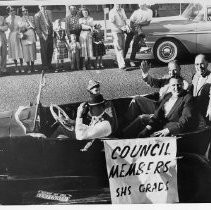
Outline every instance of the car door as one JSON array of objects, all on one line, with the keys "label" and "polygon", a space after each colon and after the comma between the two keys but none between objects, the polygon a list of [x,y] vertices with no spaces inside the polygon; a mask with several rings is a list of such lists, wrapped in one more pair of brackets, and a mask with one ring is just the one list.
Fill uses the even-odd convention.
[{"label": "car door", "polygon": [[197,26],[197,53],[211,53],[211,6],[209,6],[206,8],[205,17],[204,16],[203,20],[198,21]]}]

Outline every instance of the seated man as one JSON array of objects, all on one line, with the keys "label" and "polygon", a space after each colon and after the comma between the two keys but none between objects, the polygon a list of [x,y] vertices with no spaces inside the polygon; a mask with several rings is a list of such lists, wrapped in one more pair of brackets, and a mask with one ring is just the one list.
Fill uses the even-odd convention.
[{"label": "seated man", "polygon": [[106,102],[101,94],[96,95],[92,94],[91,97],[90,101],[82,103],[78,108],[77,113],[75,129],[76,139],[81,140],[100,138],[109,136],[115,132],[117,128],[117,120],[114,108],[111,103],[112,102],[107,101]]},{"label": "seated man", "polygon": [[51,137],[62,137],[60,138],[68,137],[79,140],[83,140],[107,137],[114,133],[117,129],[118,126],[116,114],[114,107],[110,101],[106,101],[100,93],[100,85],[97,81],[90,80],[87,89],[90,94],[90,101],[81,103],[79,107],[78,107],[75,127],[75,131],[71,132],[66,130],[60,126],[54,133]]},{"label": "seated man", "polygon": [[124,131],[123,136],[129,138],[140,137],[140,138],[149,136],[152,134],[155,136],[163,136],[176,135],[183,132],[188,131],[194,126],[193,111],[193,97],[184,90],[183,85],[183,77],[172,77],[169,82],[169,92],[164,96],[154,114],[149,120],[148,122],[143,122],[142,118],[138,118],[127,127]]},{"label": "seated man", "polygon": [[[129,123],[136,119],[139,115],[146,114],[145,116],[147,117],[151,116],[149,114],[153,114],[157,107],[159,106],[160,102],[165,94],[169,92],[169,81],[172,76],[180,76],[180,72],[181,68],[176,60],[173,60],[168,63],[168,76],[167,76],[163,78],[154,78],[147,73],[149,72],[150,68],[146,61],[141,62],[141,67],[143,79],[148,85],[154,88],[160,88],[159,92],[160,93],[156,92],[149,98],[141,96],[137,96],[133,98],[130,104],[127,112],[125,116],[125,121]],[[183,88],[186,89],[188,88],[188,83],[187,81],[183,79]]]}]

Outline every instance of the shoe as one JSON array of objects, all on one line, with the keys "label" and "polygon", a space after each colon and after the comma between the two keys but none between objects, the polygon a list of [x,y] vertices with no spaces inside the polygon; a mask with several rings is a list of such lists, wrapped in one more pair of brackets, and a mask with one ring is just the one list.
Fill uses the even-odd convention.
[{"label": "shoe", "polygon": [[100,68],[103,69],[104,67],[104,65],[102,64],[100,64]]},{"label": "shoe", "polygon": [[130,61],[130,65],[131,67],[135,67],[137,65],[133,62],[135,61]]},{"label": "shoe", "polygon": [[96,69],[100,69],[100,65],[98,63],[96,66]]},{"label": "shoe", "polygon": [[30,68],[27,72],[29,75],[31,72]]},{"label": "shoe", "polygon": [[20,72],[18,68],[15,68],[15,73],[18,73],[16,74],[20,73]]},{"label": "shoe", "polygon": [[121,69],[119,70],[126,71],[126,67],[122,67],[118,69]]},{"label": "shoe", "polygon": [[21,69],[21,73],[25,73],[25,71],[22,67]]},{"label": "shoe", "polygon": [[57,73],[59,72],[59,69],[57,67],[54,72]]}]

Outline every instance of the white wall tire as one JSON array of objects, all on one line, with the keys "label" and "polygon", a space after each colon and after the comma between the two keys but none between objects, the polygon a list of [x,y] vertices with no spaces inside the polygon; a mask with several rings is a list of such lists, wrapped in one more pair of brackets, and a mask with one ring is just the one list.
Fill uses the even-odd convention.
[{"label": "white wall tire", "polygon": [[176,59],[179,55],[179,46],[178,42],[172,39],[173,40],[168,40],[164,39],[166,40],[161,40],[157,43],[156,44],[154,50],[154,55],[157,61],[165,63],[167,63],[172,60]]}]

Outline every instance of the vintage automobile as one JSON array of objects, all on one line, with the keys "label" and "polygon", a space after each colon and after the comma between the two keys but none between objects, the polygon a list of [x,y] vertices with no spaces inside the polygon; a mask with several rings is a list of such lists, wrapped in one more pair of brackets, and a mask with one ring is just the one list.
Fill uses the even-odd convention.
[{"label": "vintage automobile", "polygon": [[140,57],[149,58],[151,59],[154,58],[158,61],[162,62],[167,63],[171,60],[176,58],[180,58],[184,55],[188,53],[192,54],[205,53],[211,53],[211,42],[210,38],[211,22],[211,5],[209,1],[199,1],[194,3],[190,3],[184,11],[180,16],[163,17],[153,18],[153,19],[150,25],[143,28],[147,36],[147,47],[145,51],[144,47],[141,51]]},{"label": "vintage automobile", "polygon": [[[42,73],[41,78],[39,91],[36,104],[34,106],[22,107],[16,111],[6,112],[0,113],[0,204],[55,204],[63,202],[67,204],[80,203],[111,203],[108,179],[107,175],[104,149],[102,141],[106,139],[87,140],[81,141],[70,138],[53,138],[52,135],[58,126],[61,125],[65,128],[74,133],[74,129],[73,125],[79,103],[72,103],[58,106],[54,105],[47,107],[41,106],[40,101],[40,94],[42,89],[44,77]],[[209,153],[209,148],[211,131],[211,127],[206,127],[201,130],[196,131],[179,135],[177,142],[178,190],[180,202],[211,202],[211,168],[208,160],[204,155]],[[120,118],[127,109],[128,105],[133,97],[126,97],[112,100],[116,109],[117,117]],[[117,138],[121,141],[125,141],[118,132],[113,138],[107,138],[110,140]],[[145,96],[150,98],[150,95]]]}]

